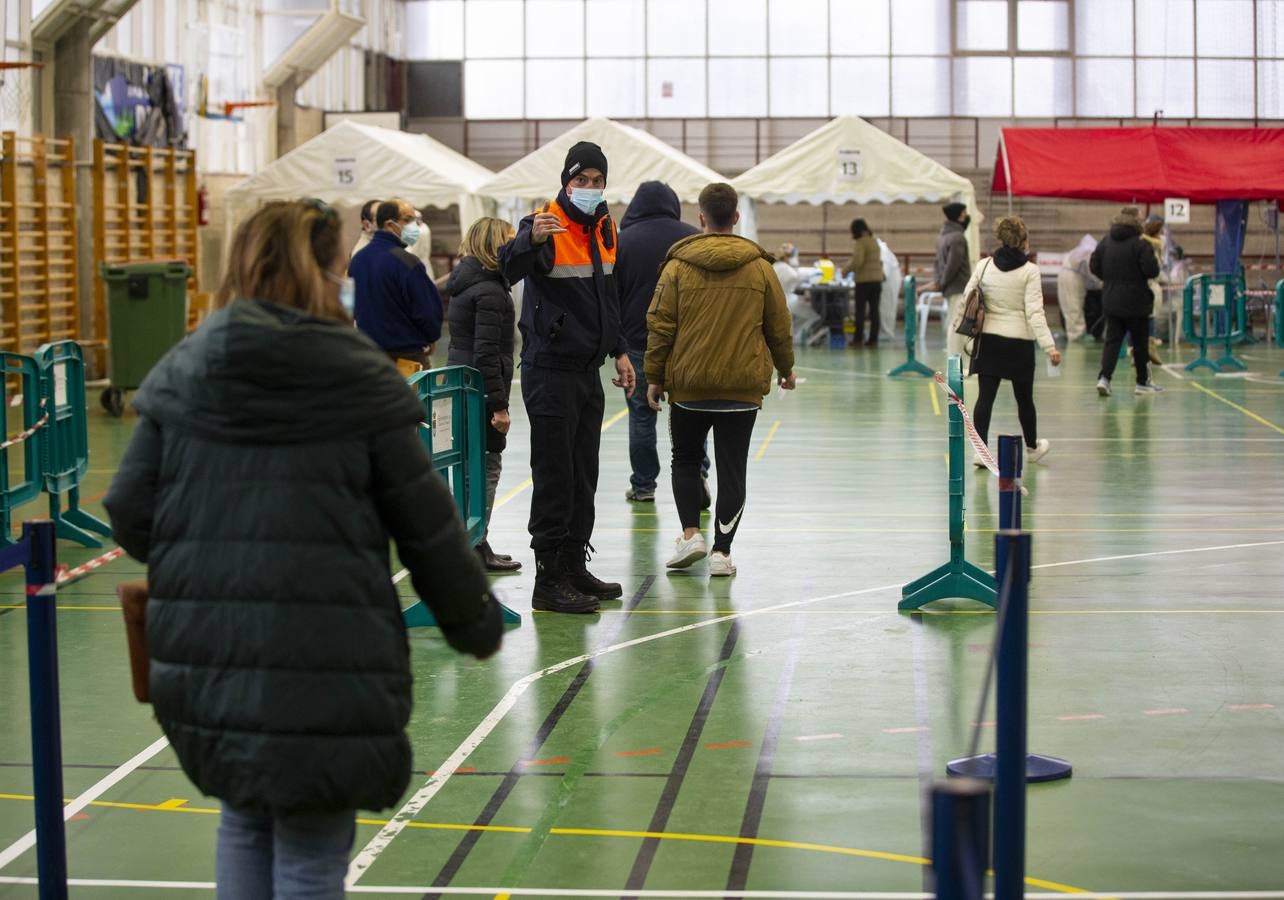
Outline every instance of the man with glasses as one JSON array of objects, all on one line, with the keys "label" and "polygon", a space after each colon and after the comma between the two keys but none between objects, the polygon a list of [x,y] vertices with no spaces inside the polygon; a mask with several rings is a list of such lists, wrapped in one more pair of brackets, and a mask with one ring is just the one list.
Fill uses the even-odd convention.
[{"label": "man with glasses", "polygon": [[443,312],[440,295],[428,276],[424,264],[407,249],[420,238],[417,212],[405,199],[391,199],[378,204],[375,219],[377,228],[368,246],[349,261],[349,274],[355,282],[355,317],[358,327],[393,359],[403,374],[410,375],[428,365],[428,349],[440,338]]},{"label": "man with glasses", "polygon": [[621,329],[619,296],[614,273],[618,237],[603,197],[608,167],[604,153],[598,145],[581,141],[569,150],[561,176],[562,189],[553,200],[522,221],[515,239],[500,249],[500,269],[511,284],[526,279],[520,326],[522,337],[522,392],[530,424],[533,489],[529,525],[536,562],[536,579],[532,602],[534,609],[570,613],[594,613],[601,601],[622,597],[622,585],[600,581],[586,569],[594,521],[604,394],[599,372],[606,357],[614,357],[617,376],[612,382],[631,396],[636,382]]}]

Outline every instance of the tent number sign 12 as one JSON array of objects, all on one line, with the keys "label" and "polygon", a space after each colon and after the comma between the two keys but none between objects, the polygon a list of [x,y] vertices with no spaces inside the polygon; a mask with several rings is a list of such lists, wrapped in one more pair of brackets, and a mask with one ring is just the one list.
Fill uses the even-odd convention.
[{"label": "tent number sign 12", "polygon": [[352,157],[334,158],[335,186],[341,189],[358,187],[357,172],[357,159]]},{"label": "tent number sign 12", "polygon": [[862,151],[857,149],[838,149],[838,177],[840,181],[861,181],[863,174]]},{"label": "tent number sign 12", "polygon": [[1169,224],[1190,224],[1190,201],[1186,198],[1166,198],[1164,202],[1164,219]]}]

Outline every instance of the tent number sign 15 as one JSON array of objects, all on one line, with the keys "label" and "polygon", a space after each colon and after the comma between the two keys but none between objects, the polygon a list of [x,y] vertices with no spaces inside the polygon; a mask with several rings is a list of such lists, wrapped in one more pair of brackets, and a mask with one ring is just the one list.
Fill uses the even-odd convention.
[{"label": "tent number sign 15", "polygon": [[862,151],[857,149],[838,149],[838,177],[840,181],[860,181],[863,176],[863,170]]},{"label": "tent number sign 15", "polygon": [[345,157],[347,158],[334,158],[335,186],[340,189],[349,188],[354,188],[358,186],[357,171],[357,158]]}]

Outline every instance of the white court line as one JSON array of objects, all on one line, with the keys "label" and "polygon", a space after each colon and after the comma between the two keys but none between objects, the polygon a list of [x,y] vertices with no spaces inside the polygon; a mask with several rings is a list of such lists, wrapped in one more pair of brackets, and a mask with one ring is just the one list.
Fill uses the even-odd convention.
[{"label": "white court line", "polygon": [[788,602],[713,618],[607,646],[589,653],[576,656],[526,676],[512,685],[501,700],[421,787],[351,861],[346,881],[350,890],[390,844],[444,786],[473,751],[490,735],[529,687],[538,680],[589,660],[661,639],[743,618],[826,601],[897,589],[902,586],[899,582],[895,584]]},{"label": "white court line", "polygon": [[[526,676],[514,684],[499,702],[426,782],[350,862],[346,883],[350,890],[391,843],[445,785],[467,758],[490,734],[532,684],[549,675],[597,657],[686,632],[756,615],[837,599],[875,593],[902,587],[898,584],[788,602],[714,618],[612,645],[593,652],[572,658]],[[1284,540],[1100,557],[1037,565],[1031,569],[1041,569],[1108,561],[1232,549],[1237,549],[1284,544]],[[715,896],[727,896],[724,891]]]},{"label": "white court line", "polygon": [[[100,780],[65,806],[64,811],[64,820],[69,820],[169,745],[166,737],[161,737]],[[36,831],[33,829],[0,853],[0,869],[5,867],[36,844]]]},{"label": "white court line", "polygon": [[1179,364],[1170,363],[1160,365],[1160,369],[1167,374],[1181,381],[1185,381],[1186,377],[1183,373],[1184,367]]},{"label": "white court line", "polygon": [[[629,895],[645,898],[741,898],[745,900],[880,900],[932,900],[933,895],[919,892],[879,892],[731,890],[683,890],[642,889],[626,891]],[[516,896],[614,898],[625,892],[621,888],[601,889],[488,887],[376,886],[348,887],[348,893],[406,895],[431,893],[449,896]],[[1026,892],[1023,896],[1029,900],[1064,900],[1068,897],[1086,900],[1284,900],[1284,891],[1181,891],[1125,892],[1109,891],[1065,893],[1061,892]],[[213,891],[216,886],[214,882],[198,882],[71,878],[67,885],[77,887],[201,890]],[[36,877],[0,877],[0,884],[37,885]],[[986,893],[987,900],[992,900],[994,894]]]}]

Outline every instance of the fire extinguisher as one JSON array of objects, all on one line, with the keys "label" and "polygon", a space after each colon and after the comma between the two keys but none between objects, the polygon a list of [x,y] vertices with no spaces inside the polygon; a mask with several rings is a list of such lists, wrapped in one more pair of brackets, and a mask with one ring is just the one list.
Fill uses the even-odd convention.
[{"label": "fire extinguisher", "polygon": [[209,194],[207,188],[202,184],[198,189],[196,198],[197,200],[197,221],[200,226],[207,226],[210,220],[209,207]]}]

